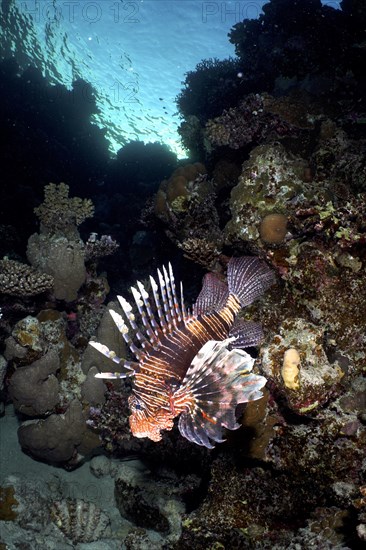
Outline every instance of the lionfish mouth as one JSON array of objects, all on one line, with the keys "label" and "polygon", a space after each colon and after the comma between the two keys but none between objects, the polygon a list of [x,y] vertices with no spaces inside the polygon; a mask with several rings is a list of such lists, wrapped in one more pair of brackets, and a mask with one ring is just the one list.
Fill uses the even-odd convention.
[{"label": "lionfish mouth", "polygon": [[173,427],[173,416],[169,415],[166,411],[152,415],[144,411],[136,410],[130,415],[129,420],[130,427],[133,435],[138,438],[148,438],[156,442],[162,440],[161,430],[171,430]]}]

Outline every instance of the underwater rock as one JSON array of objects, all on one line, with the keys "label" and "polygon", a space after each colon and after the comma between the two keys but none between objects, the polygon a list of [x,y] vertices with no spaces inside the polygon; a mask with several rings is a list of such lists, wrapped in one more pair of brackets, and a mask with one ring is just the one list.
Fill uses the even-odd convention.
[{"label": "underwater rock", "polygon": [[50,489],[46,487],[41,488],[38,479],[29,479],[23,475],[13,474],[4,479],[0,488],[0,498],[1,508],[0,517],[2,521],[11,521],[17,523],[20,527],[37,532],[41,532],[46,528],[50,521],[49,506],[49,500],[52,498]]},{"label": "underwater rock", "polygon": [[266,110],[267,95],[255,94],[249,94],[240,102],[238,106],[224,111],[219,117],[208,120],[204,133],[205,139],[205,146],[208,153],[212,153],[212,149],[222,146],[226,146],[232,149],[238,149],[250,143],[261,143],[270,135],[277,139],[281,136],[295,134],[294,129],[288,121],[283,119],[276,113],[272,109],[272,112]]},{"label": "underwater rock", "polygon": [[70,405],[64,414],[53,414],[45,420],[31,420],[23,423],[18,430],[18,437],[21,448],[36,458],[51,463],[61,463],[71,466],[76,466],[84,456],[88,454],[98,447],[100,443],[98,436],[89,429],[86,423],[87,415],[82,408],[82,404],[75,399]]},{"label": "underwater rock", "polygon": [[328,359],[323,346],[325,330],[310,323],[301,318],[295,318],[284,321],[279,332],[272,339],[269,344],[262,348],[260,354],[262,368],[266,376],[270,378],[281,392],[285,395],[290,408],[300,414],[306,414],[317,409],[332,397],[336,396],[340,388],[340,382],[345,374],[337,362],[331,364]]},{"label": "underwater rock", "polygon": [[181,532],[181,517],[184,512],[185,507],[179,496],[179,489],[177,485],[177,479],[163,479],[155,476],[145,468],[142,464],[137,462],[129,464],[125,462],[120,464],[115,479],[115,495],[117,506],[122,516],[127,518],[139,527],[156,531],[162,534],[171,542],[178,540]]},{"label": "underwater rock", "polygon": [[84,263],[85,255],[84,244],[81,239],[69,239],[62,235],[56,235],[34,234],[28,239],[27,256],[32,266],[54,277],[54,294],[56,299],[63,300],[69,302],[76,299],[78,290],[84,282],[86,277],[86,271]]},{"label": "underwater rock", "polygon": [[51,351],[30,365],[26,366],[20,367],[14,372],[9,381],[9,394],[13,401],[15,409],[20,412],[29,416],[35,416],[47,414],[51,413],[59,401],[59,383],[55,375],[60,367],[60,362],[56,351]]},{"label": "underwater rock", "polygon": [[106,513],[104,512],[92,502],[89,502],[82,499],[63,499],[54,502],[51,506],[50,512],[52,521],[64,534],[68,538],[75,544],[81,542],[89,542],[96,541],[109,535],[110,520]]}]

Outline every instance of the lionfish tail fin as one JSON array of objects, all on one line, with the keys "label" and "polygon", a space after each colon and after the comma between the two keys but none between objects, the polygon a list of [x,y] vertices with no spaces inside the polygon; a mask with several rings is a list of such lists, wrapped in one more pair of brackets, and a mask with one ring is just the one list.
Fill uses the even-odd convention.
[{"label": "lionfish tail fin", "polygon": [[266,383],[266,378],[251,373],[254,362],[253,358],[244,351],[237,349],[229,351],[228,347],[234,339],[230,338],[223,341],[210,341],[206,343],[193,360],[180,387],[173,395],[173,402],[175,410],[181,412],[178,425],[181,434],[193,443],[211,448],[215,445],[211,442],[223,442],[223,428],[235,429],[239,427],[235,415],[235,409],[238,404],[258,399],[262,396],[261,390]]},{"label": "lionfish tail fin", "polygon": [[227,275],[229,291],[237,297],[242,307],[245,307],[261,296],[268,288],[274,284],[275,280],[274,272],[261,260],[255,257],[244,256],[239,258],[231,258],[228,265],[228,271]]}]

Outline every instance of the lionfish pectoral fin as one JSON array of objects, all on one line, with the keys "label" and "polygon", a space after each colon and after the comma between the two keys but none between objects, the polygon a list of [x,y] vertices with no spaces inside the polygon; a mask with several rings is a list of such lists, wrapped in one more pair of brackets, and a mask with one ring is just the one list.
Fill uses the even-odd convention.
[{"label": "lionfish pectoral fin", "polygon": [[232,338],[222,341],[210,341],[206,343],[193,360],[180,387],[173,396],[175,409],[182,411],[178,425],[181,434],[189,440],[195,443],[209,448],[213,447],[212,441],[219,442],[225,441],[222,437],[223,428],[236,429],[240,426],[236,420],[235,411],[237,404],[259,399],[262,395],[260,391],[266,383],[266,378],[251,373],[254,362],[253,358],[244,351],[237,349],[229,351],[228,347],[232,341]]}]

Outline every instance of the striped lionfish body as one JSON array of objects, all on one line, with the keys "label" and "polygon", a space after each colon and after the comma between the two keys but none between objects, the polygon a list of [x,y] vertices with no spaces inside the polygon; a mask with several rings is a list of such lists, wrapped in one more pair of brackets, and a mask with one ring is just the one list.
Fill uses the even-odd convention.
[{"label": "striped lionfish body", "polygon": [[[116,363],[124,366],[130,373],[101,373],[95,376],[102,378],[116,378],[133,377],[133,387],[129,402],[131,414],[129,420],[132,433],[137,437],[147,437],[154,441],[161,440],[161,430],[172,430],[174,418],[179,417],[178,427],[182,435],[192,442],[212,448],[212,441],[221,442],[223,428],[234,429],[239,428],[235,415],[236,405],[257,399],[262,396],[261,389],[266,383],[266,379],[251,372],[255,360],[241,349],[259,344],[262,334],[260,325],[237,318],[238,311],[258,298],[274,281],[274,275],[264,262],[252,257],[231,258],[228,265],[227,284],[223,283],[213,274],[208,274],[204,277],[202,289],[192,311],[188,312],[184,306],[182,285],[178,301],[171,265],[158,272],[158,284],[150,277],[153,302],[141,282],[131,289],[143,326],[143,331],[138,329],[131,306],[123,297],[118,297],[124,316],[110,309],[113,319],[135,358],[135,362],[125,361],[98,341],[89,343]],[[139,347],[132,341],[137,339]]]}]

